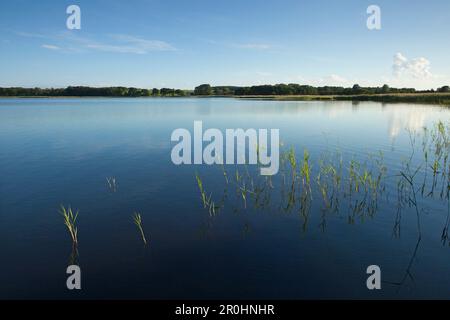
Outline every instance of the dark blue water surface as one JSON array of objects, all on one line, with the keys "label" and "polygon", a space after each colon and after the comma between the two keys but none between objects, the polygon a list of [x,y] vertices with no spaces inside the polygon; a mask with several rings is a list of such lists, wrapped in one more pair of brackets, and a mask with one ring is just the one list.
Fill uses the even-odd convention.
[{"label": "dark blue water surface", "polygon": [[[411,155],[410,132],[422,132],[424,126],[431,128],[438,121],[449,123],[450,110],[441,106],[339,102],[284,102],[225,99],[138,98],[134,99],[0,99],[0,298],[148,298],[155,299],[180,298],[450,298],[450,246],[442,236],[448,213],[448,200],[437,195],[419,196],[421,235],[419,242],[415,208],[409,204],[403,207],[400,234],[395,237],[398,174],[404,161]],[[382,152],[387,170],[384,193],[380,197],[373,215],[361,214],[352,219],[347,199],[342,196],[340,211],[325,212],[320,194],[315,189],[307,223],[296,205],[288,211],[281,190],[281,170],[274,180],[270,199],[264,208],[257,207],[249,194],[245,206],[231,181],[227,186],[220,166],[175,166],[171,160],[171,132],[177,128],[188,128],[192,133],[194,120],[202,120],[204,128],[279,128],[283,148],[294,147],[299,163],[306,148],[309,152],[316,180],[319,158],[328,152],[341,152],[345,174],[351,159],[365,159],[368,154]],[[66,287],[66,271],[72,251],[71,239],[58,211],[61,204],[79,210],[77,262],[82,269],[82,291],[69,291]],[[203,206],[195,177],[196,172],[201,176],[206,190],[222,208],[213,216]],[[369,291],[366,286],[366,267],[373,264],[381,266],[382,290]],[[149,245],[144,246],[132,217],[134,212],[140,212]],[[106,177],[115,177],[118,185],[115,193],[108,186]],[[236,170],[235,166],[224,166],[232,180]],[[412,155],[416,164],[421,162],[419,151]],[[421,150],[421,138],[417,137],[417,150]],[[256,170],[249,165],[249,170],[259,179]],[[237,169],[242,173],[248,170],[241,166]]]}]

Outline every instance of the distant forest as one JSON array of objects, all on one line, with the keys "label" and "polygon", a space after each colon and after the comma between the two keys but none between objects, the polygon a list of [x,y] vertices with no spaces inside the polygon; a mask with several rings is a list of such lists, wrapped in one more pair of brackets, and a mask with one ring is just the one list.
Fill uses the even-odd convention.
[{"label": "distant forest", "polygon": [[28,88],[16,87],[4,88],[0,87],[0,96],[48,97],[69,97],[73,96],[78,97],[139,97],[162,96],[181,96],[190,95],[189,91],[165,88],[159,89],[156,88],[152,89],[145,89],[130,87],[97,87],[75,86],[70,86],[66,88]]},{"label": "distant forest", "polygon": [[419,91],[413,88],[392,88],[387,85],[383,85],[382,87],[362,87],[356,84],[352,87],[329,86],[317,87],[306,85],[290,84],[263,85],[242,87],[232,86],[217,86],[213,87],[208,84],[204,84],[195,88],[193,94],[196,95],[206,95],[225,96],[229,95],[242,96],[255,95],[253,96],[266,95],[343,95],[368,95],[372,94],[419,93],[444,92],[450,92],[449,86],[445,86],[438,89],[437,90]]},{"label": "distant forest", "polygon": [[186,90],[166,88],[156,89],[158,88],[146,89],[130,87],[100,87],[70,86],[66,88],[30,88],[14,87],[4,88],[0,87],[0,96],[7,97],[19,96],[26,97],[68,97],[72,96],[77,97],[153,97],[159,96],[168,97],[195,96],[274,96],[305,95],[318,96],[325,95],[332,95],[336,96],[386,94],[430,93],[437,92],[441,93],[446,93],[450,92],[449,86],[444,86],[435,90],[419,91],[412,88],[392,88],[387,85],[380,87],[362,87],[356,84],[352,87],[327,86],[317,87],[307,85],[291,84],[262,85],[254,86],[212,86],[208,84],[203,84],[192,90]]}]

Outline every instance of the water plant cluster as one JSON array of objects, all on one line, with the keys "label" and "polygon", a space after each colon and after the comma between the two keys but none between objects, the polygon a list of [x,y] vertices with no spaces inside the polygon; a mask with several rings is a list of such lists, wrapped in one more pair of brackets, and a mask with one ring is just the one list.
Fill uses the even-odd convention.
[{"label": "water plant cluster", "polygon": [[[301,220],[302,230],[306,232],[312,214],[319,214],[319,227],[325,231],[329,215],[343,215],[350,225],[375,216],[381,200],[390,203],[390,208],[395,208],[393,234],[400,237],[403,217],[406,208],[416,214],[418,240],[415,253],[422,235],[421,221],[426,210],[426,200],[444,202],[447,208],[441,234],[442,244],[450,244],[449,232],[450,218],[450,124],[438,121],[434,126],[417,131],[409,131],[410,153],[397,167],[389,169],[385,163],[385,155],[381,151],[364,155],[345,155],[339,150],[327,150],[313,157],[307,148],[299,152],[293,147],[283,148],[280,157],[280,167],[279,174],[275,176],[260,176],[259,166],[237,165],[229,166],[221,165],[220,181],[214,181],[215,191],[223,183],[223,191],[217,196],[207,189],[201,176],[197,171],[195,178],[203,209],[207,211],[210,218],[215,218],[227,204],[232,206],[234,212],[250,210],[263,211],[268,210],[284,214],[297,214]],[[60,212],[73,244],[71,262],[76,261],[78,254],[78,211],[61,205]],[[144,245],[148,245],[141,213],[136,212],[131,216]],[[111,192],[117,192],[117,184],[115,176],[106,178],[107,186]],[[387,192],[387,184],[396,185],[394,195]],[[248,232],[250,228],[247,223],[245,228]]]},{"label": "water plant cluster", "polygon": [[[69,260],[69,265],[78,264],[78,217],[79,211],[74,212],[69,204],[66,208],[64,205],[60,205],[60,209],[59,211],[63,218],[64,223],[72,241],[72,251]],[[139,232],[141,238],[144,244],[147,245],[147,240],[144,229],[143,224],[141,213],[135,211],[132,217],[133,221]],[[106,177],[107,186],[111,192],[115,193],[117,189],[116,177]]]},{"label": "water plant cluster", "polygon": [[[425,207],[424,203],[429,200],[446,202],[448,207],[442,231],[442,242],[450,244],[448,233],[450,217],[450,164],[448,159],[450,148],[450,124],[439,121],[432,127],[408,133],[410,141],[410,154],[396,167],[388,168],[385,162],[385,155],[381,151],[364,155],[345,155],[339,150],[327,150],[313,158],[308,149],[304,149],[299,152],[293,147],[283,148],[280,154],[280,170],[278,175],[268,177],[258,175],[258,170],[245,165],[237,166],[221,166],[224,188],[217,198],[212,192],[206,190],[205,183],[198,172],[195,177],[203,206],[212,218],[226,205],[232,205],[233,211],[253,209],[258,211],[266,209],[280,213],[297,213],[302,222],[302,229],[306,231],[312,212],[320,214],[320,229],[325,230],[328,214],[344,215],[350,225],[374,217],[380,206],[380,200],[388,203],[390,207],[395,208],[393,216],[393,235],[400,236],[402,221],[402,213],[408,208],[417,215],[417,236],[421,237],[421,221]],[[396,186],[396,195],[388,191],[387,184]],[[216,189],[220,181],[215,180],[211,186]]]}]

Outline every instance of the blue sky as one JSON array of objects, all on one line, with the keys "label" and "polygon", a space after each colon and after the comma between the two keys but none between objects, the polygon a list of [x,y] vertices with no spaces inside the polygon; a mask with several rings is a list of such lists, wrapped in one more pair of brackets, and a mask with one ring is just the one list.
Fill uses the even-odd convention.
[{"label": "blue sky", "polygon": [[[217,85],[239,85],[289,83],[321,85],[383,85],[431,88],[450,84],[450,0],[413,1],[399,0],[316,0],[312,1],[290,0],[229,0],[225,1],[151,0],[120,1],[116,0],[54,1],[5,0],[0,2],[0,86],[22,86],[63,87],[68,85],[162,87],[192,88],[202,83]],[[66,8],[73,3],[81,8],[81,30],[67,30],[66,25]],[[375,4],[381,8],[382,30],[367,30],[367,6]]]}]

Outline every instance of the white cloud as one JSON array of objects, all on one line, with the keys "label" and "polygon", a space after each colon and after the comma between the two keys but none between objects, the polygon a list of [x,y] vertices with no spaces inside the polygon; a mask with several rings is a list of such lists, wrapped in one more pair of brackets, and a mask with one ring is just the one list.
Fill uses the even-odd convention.
[{"label": "white cloud", "polygon": [[393,87],[409,87],[421,90],[435,89],[444,85],[448,85],[450,83],[450,79],[448,75],[431,72],[431,63],[428,59],[421,57],[413,59],[409,59],[401,53],[396,53],[393,58],[392,71],[392,77],[384,76],[381,78],[382,82],[386,83]]},{"label": "white cloud", "polygon": [[48,44],[44,44],[42,45],[41,46],[41,47],[46,49],[53,50],[60,50],[61,48],[57,46]]},{"label": "white cloud", "polygon": [[395,77],[412,77],[418,79],[423,79],[430,78],[433,76],[430,70],[431,65],[429,60],[423,57],[412,59],[408,59],[401,53],[395,54],[392,69],[393,67],[393,73]]}]

